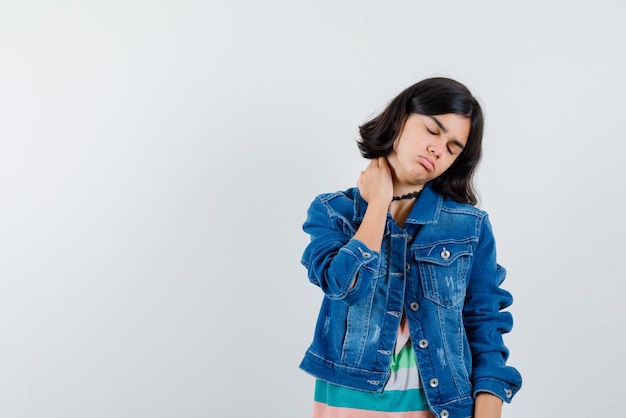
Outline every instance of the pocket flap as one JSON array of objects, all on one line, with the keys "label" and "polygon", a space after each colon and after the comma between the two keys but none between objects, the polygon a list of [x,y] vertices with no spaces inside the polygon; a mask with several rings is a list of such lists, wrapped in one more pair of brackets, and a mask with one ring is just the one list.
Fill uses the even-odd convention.
[{"label": "pocket flap", "polygon": [[418,262],[429,263],[442,266],[448,266],[456,261],[460,257],[473,255],[472,247],[471,243],[446,242],[444,243],[436,243],[428,247],[420,248],[416,249],[415,254],[415,258]]}]

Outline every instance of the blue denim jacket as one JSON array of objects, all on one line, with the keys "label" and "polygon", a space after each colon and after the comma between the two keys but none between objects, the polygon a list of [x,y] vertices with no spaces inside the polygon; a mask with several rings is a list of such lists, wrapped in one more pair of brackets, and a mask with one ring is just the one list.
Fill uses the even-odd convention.
[{"label": "blue denim jacket", "polygon": [[491,392],[508,403],[521,386],[521,376],[515,368],[506,365],[508,350],[503,342],[502,334],[510,331],[513,324],[512,315],[502,310],[512,303],[511,294],[499,287],[505,278],[505,269],[497,264],[495,243],[487,213],[470,205],[457,203],[436,193],[427,184],[401,229],[388,214],[381,252],[375,252],[353,237],[364,215],[367,204],[356,188],[318,196],[310,206],[303,228],[312,238],[302,257],[310,281],[321,288],[325,295],[318,318],[313,340],[300,366],[304,371],[334,384],[371,392],[381,392],[387,380],[397,332],[403,312],[407,317],[423,386],[432,411],[436,416],[469,417],[473,414],[474,396],[479,392]]}]

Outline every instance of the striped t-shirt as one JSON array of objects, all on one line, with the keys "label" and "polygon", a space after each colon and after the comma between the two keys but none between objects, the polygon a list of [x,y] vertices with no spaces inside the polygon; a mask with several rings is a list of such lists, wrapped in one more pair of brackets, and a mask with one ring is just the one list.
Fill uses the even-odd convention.
[{"label": "striped t-shirt", "polygon": [[433,418],[433,415],[429,412],[428,405],[420,380],[413,347],[410,341],[408,327],[405,316],[401,322],[395,349],[390,368],[391,373],[382,393],[366,392],[339,386],[320,380],[316,380],[314,399],[313,418]]}]

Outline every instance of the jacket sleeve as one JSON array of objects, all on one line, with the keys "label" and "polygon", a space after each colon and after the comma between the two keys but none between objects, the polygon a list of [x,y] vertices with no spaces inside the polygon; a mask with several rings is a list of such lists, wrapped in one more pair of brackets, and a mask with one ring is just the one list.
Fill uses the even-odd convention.
[{"label": "jacket sleeve", "polygon": [[474,397],[480,392],[489,392],[499,397],[504,401],[509,402],[522,385],[521,374],[514,368],[506,364],[509,352],[503,341],[503,334],[511,331],[513,324],[512,314],[503,310],[513,303],[512,295],[500,287],[505,278],[506,270],[496,262],[496,248],[491,225],[487,216],[483,220],[475,253],[463,311],[466,331],[472,355],[472,378]]},{"label": "jacket sleeve", "polygon": [[342,300],[349,304],[353,303],[368,294],[378,269],[380,257],[379,253],[373,251],[360,241],[352,238],[354,234],[353,226],[345,219],[340,216],[330,216],[330,208],[318,196],[308,208],[307,217],[302,229],[310,236],[310,242],[307,246],[302,257],[301,262],[307,269],[310,282],[320,287],[327,298],[335,300]]}]

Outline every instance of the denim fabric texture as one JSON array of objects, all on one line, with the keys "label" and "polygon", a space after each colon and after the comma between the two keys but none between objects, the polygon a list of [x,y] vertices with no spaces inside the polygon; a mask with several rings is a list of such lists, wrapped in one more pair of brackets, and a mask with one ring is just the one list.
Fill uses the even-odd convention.
[{"label": "denim fabric texture", "polygon": [[397,332],[403,312],[407,317],[422,381],[431,410],[436,416],[467,417],[472,416],[475,394],[488,391],[508,403],[522,385],[521,374],[506,363],[509,353],[501,335],[510,331],[513,324],[512,316],[505,309],[512,304],[512,295],[500,287],[505,277],[505,269],[497,264],[495,241],[487,214],[474,206],[459,203],[435,193],[427,184],[401,229],[388,214],[381,251],[375,252],[353,237],[363,218],[367,204],[356,188],[317,196],[310,206],[302,229],[312,237],[301,258],[310,281],[321,288],[324,295],[312,342],[299,367],[314,376],[338,385],[371,392],[381,392],[387,380]]}]

